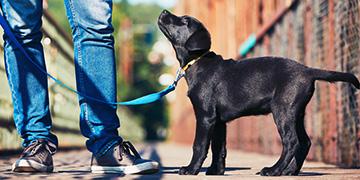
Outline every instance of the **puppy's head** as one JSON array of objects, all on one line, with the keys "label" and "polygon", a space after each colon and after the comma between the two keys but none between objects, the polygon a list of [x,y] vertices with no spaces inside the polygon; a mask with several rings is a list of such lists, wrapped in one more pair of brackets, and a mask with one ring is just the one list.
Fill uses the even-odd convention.
[{"label": "puppy's head", "polygon": [[189,61],[198,57],[209,50],[211,45],[211,41],[210,34],[201,22],[194,18],[189,16],[177,16],[171,13],[166,10],[164,10],[160,15],[158,19],[158,24],[160,29],[170,42],[173,46],[175,50],[178,61],[179,60],[181,67],[185,66]]}]

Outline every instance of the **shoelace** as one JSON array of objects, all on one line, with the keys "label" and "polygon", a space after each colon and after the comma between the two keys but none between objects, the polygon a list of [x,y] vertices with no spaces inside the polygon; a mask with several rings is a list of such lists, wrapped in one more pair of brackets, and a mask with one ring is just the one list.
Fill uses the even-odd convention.
[{"label": "shoelace", "polygon": [[24,149],[23,153],[22,153],[21,157],[30,156],[31,156],[37,153],[40,149],[40,148],[44,146],[47,151],[51,154],[54,154],[56,152],[55,148],[50,147],[46,141],[44,141],[36,140],[36,141],[32,143]]},{"label": "shoelace", "polygon": [[[123,150],[129,153],[130,155],[132,152],[133,156],[134,156],[139,159],[141,159],[141,156],[140,155],[132,144],[128,141],[124,141],[122,144]],[[120,157],[122,160],[122,156],[120,151]]]}]

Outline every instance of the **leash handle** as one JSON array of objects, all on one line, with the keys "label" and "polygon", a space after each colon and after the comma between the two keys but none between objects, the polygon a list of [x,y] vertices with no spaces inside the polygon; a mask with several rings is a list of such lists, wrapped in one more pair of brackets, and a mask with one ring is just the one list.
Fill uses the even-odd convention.
[{"label": "leash handle", "polygon": [[30,61],[38,70],[47,76],[55,82],[66,89],[70,90],[71,92],[75,93],[84,98],[93,101],[100,103],[114,105],[124,105],[128,106],[133,105],[140,105],[152,103],[159,100],[164,96],[174,90],[176,86],[178,81],[180,80],[183,75],[182,76],[178,75],[177,76],[173,84],[169,85],[168,87],[161,91],[156,93],[149,94],[139,98],[133,100],[122,102],[110,102],[104,101],[100,99],[86,95],[72,88],[56,78],[50,74],[40,66],[31,58],[27,52],[16,38],[11,29],[7,23],[4,17],[0,13],[0,24],[4,31],[5,37],[6,38],[7,37],[12,44],[17,48],[25,55],[26,59]]}]

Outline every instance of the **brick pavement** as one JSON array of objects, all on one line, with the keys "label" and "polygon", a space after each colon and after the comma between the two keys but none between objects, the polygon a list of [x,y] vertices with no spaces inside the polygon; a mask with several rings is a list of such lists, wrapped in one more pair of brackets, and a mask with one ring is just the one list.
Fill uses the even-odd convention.
[{"label": "brick pavement", "polygon": [[[225,176],[205,176],[206,167],[202,169],[198,176],[181,176],[177,175],[178,168],[183,165],[187,164],[191,156],[191,147],[177,144],[169,144],[163,143],[161,144],[141,144],[136,145],[140,153],[145,158],[150,158],[161,162],[162,167],[159,173],[152,175],[130,175],[124,176],[113,174],[108,175],[100,174],[91,174],[89,171],[90,160],[91,156],[86,150],[60,151],[54,157],[55,169],[54,173],[33,174],[27,173],[13,173],[10,171],[12,162],[16,159],[16,155],[8,157],[0,156],[0,179],[119,179],[188,179],[237,179],[360,179],[360,169],[342,169],[334,166],[316,162],[306,162],[300,177],[262,177],[255,174],[264,166],[270,166],[277,160],[278,156],[269,156],[233,150],[229,150],[228,154],[226,171]],[[205,162],[204,167],[210,165],[210,157]]]}]

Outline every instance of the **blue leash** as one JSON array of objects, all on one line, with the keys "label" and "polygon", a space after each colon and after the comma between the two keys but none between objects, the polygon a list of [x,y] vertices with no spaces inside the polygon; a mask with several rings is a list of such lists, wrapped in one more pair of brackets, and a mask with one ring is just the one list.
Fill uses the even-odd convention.
[{"label": "blue leash", "polygon": [[176,86],[178,81],[184,76],[184,72],[179,68],[175,79],[173,83],[163,90],[159,92],[146,95],[142,97],[132,100],[124,102],[109,102],[101,100],[100,99],[85,95],[78,91],[65,84],[56,78],[54,77],[46,71],[33,60],[22,46],[17,40],[6,21],[2,15],[0,15],[0,24],[2,27],[5,33],[13,45],[17,47],[34,66],[40,71],[45,74],[54,81],[58,84],[67,89],[89,100],[94,101],[101,103],[115,105],[140,105],[152,103],[159,100],[164,96],[174,90]]}]

